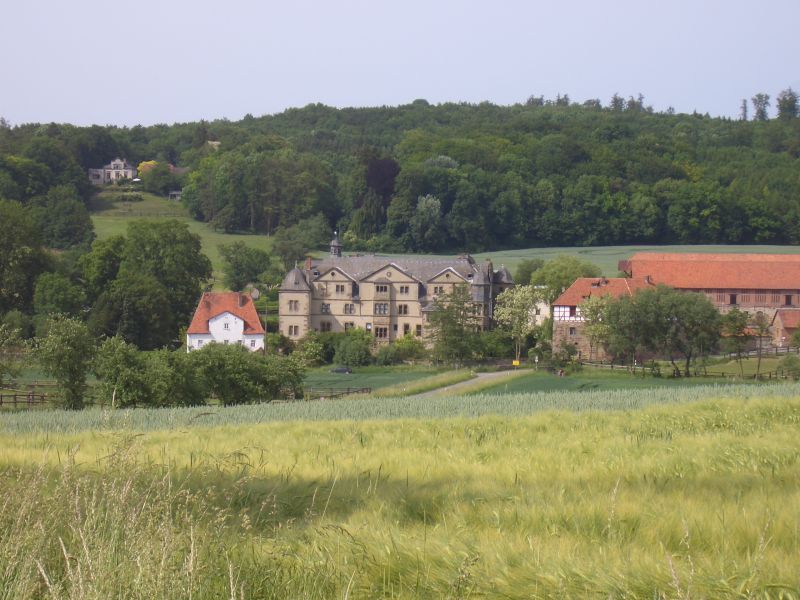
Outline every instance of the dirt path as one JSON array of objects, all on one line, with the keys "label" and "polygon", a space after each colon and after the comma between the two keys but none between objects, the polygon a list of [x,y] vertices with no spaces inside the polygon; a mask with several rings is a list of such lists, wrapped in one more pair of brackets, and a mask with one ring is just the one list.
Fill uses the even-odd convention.
[{"label": "dirt path", "polygon": [[506,370],[493,372],[477,373],[474,378],[447,386],[407,397],[416,399],[446,394],[450,395],[454,394],[458,394],[461,390],[470,388],[478,382],[482,383],[493,380],[499,380],[519,372],[518,370]]}]

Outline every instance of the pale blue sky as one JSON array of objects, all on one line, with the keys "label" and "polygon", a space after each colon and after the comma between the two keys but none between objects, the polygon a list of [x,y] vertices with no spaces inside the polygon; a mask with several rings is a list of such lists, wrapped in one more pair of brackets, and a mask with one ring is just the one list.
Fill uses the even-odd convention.
[{"label": "pale blue sky", "polygon": [[449,101],[516,103],[533,94],[548,97],[567,92],[574,102],[598,97],[605,105],[615,91],[626,97],[641,92],[654,108],[736,117],[741,99],[763,91],[774,98],[785,87],[800,89],[800,34],[800,1],[681,0],[656,2],[622,0],[524,1],[349,0],[335,1],[169,0],[105,1],[93,0],[5,1],[0,14],[0,114],[13,124],[37,121],[128,125],[177,122],[274,113],[315,102],[338,106],[398,105],[423,97],[433,103]]}]

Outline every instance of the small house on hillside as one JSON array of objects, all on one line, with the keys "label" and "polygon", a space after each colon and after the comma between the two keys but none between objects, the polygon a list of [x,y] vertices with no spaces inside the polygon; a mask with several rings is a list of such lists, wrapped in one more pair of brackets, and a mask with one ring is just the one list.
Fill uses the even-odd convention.
[{"label": "small house on hillside", "polygon": [[126,159],[116,158],[109,163],[98,169],[88,169],[89,180],[96,185],[102,185],[119,180],[128,179],[134,179],[137,175],[135,167],[128,163]]},{"label": "small house on hillside", "polygon": [[202,295],[187,333],[187,351],[197,350],[210,343],[239,344],[252,351],[263,350],[265,332],[258,315],[253,300],[249,295],[237,292],[207,292]]}]

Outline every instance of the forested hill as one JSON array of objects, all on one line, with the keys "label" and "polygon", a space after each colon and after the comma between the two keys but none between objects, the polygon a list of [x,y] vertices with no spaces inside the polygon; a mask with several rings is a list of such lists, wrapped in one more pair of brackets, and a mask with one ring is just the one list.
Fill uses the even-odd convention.
[{"label": "forested hill", "polygon": [[654,113],[639,100],[614,98],[608,108],[595,101],[576,106],[564,98],[549,103],[538,97],[514,106],[455,104],[430,105],[422,99],[401,107],[337,109],[316,104],[260,118],[129,128],[28,125],[0,128],[0,197],[26,202],[91,166],[100,166],[118,154],[133,163],[152,159],[192,168],[184,184],[184,199],[194,216],[229,231],[274,232],[323,213],[329,227],[341,229],[347,249],[431,251],[472,251],[509,247],[672,243],[800,243],[800,125],[795,94],[780,96],[778,118],[734,121],[700,115]]}]

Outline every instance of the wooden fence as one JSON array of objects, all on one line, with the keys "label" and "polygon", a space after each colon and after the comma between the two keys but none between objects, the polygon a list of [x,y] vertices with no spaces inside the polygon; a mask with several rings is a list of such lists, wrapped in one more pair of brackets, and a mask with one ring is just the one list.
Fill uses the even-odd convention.
[{"label": "wooden fence", "polygon": [[48,399],[47,394],[40,393],[36,393],[32,392],[0,393],[0,407],[24,408],[28,408],[36,406],[43,406],[48,404]]},{"label": "wooden fence", "polygon": [[352,388],[349,387],[345,388],[306,388],[304,391],[304,400],[328,400],[354,394],[367,394],[371,393],[372,389],[371,387]]}]

